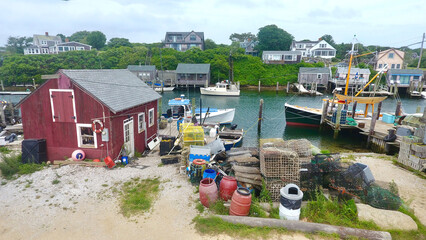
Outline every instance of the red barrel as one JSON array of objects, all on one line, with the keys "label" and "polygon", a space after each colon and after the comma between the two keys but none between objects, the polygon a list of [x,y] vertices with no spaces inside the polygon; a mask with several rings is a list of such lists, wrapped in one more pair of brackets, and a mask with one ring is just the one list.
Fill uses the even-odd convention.
[{"label": "red barrel", "polygon": [[234,192],[237,188],[237,182],[235,178],[230,176],[224,176],[221,181],[220,184],[220,196],[224,201],[228,201],[232,196]]},{"label": "red barrel", "polygon": [[210,178],[205,178],[200,181],[199,190],[199,194],[201,203],[207,208],[217,200],[218,196],[217,186],[216,185],[214,180]]},{"label": "red barrel", "polygon": [[234,193],[232,197],[229,213],[230,215],[241,216],[246,216],[249,214],[251,203],[251,197],[252,199],[250,192],[247,188],[243,188],[239,187]]}]

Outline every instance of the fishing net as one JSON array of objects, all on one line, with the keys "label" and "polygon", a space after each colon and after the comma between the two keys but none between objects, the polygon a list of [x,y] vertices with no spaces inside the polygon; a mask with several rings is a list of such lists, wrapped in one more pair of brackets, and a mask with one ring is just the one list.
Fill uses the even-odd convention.
[{"label": "fishing net", "polygon": [[391,210],[398,210],[402,203],[402,200],[396,195],[388,190],[376,185],[372,185],[366,188],[365,188],[363,192],[359,194],[359,197],[367,204],[368,204],[373,207],[382,209]]}]

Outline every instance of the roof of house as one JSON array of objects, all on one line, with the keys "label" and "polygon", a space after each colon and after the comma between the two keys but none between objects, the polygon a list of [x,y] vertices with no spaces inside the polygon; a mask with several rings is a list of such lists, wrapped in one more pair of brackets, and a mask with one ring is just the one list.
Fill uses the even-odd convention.
[{"label": "roof of house", "polygon": [[325,67],[322,68],[302,67],[300,68],[299,69],[299,73],[310,73],[315,74],[319,73],[324,74],[330,74],[330,69]]},{"label": "roof of house", "polygon": [[151,88],[144,83],[137,77],[127,69],[101,69],[99,70],[59,70],[65,75],[69,77],[71,81],[89,93],[93,97],[100,101],[112,111],[115,113],[137,106],[159,99],[161,96]]},{"label": "roof of house", "polygon": [[[370,70],[369,69],[357,68],[351,68],[351,74],[356,74],[358,71],[358,74],[371,74]],[[338,67],[337,72],[338,73],[347,73],[348,71],[348,67]]]},{"label": "roof of house", "polygon": [[154,65],[128,65],[127,68],[130,71],[136,72],[139,71],[154,71],[156,70],[156,66]]},{"label": "roof of house", "polygon": [[204,32],[196,32],[193,31],[189,32],[166,32],[166,38],[165,38],[167,41],[167,36],[170,35],[182,35],[183,39],[184,38],[189,35],[189,34],[194,33],[199,36],[203,41],[204,39]]},{"label": "roof of house", "polygon": [[314,43],[315,44],[319,42],[319,41],[304,40],[300,41],[293,41],[293,43]]},{"label": "roof of house", "polygon": [[40,40],[53,41],[57,41],[62,42],[62,41],[61,37],[57,36],[41,35],[34,34],[33,37],[34,38],[36,38]]},{"label": "roof of house", "polygon": [[91,45],[85,44],[78,42],[72,41],[70,42],[63,42],[56,45],[59,46],[86,46],[91,47]]},{"label": "roof of house", "polygon": [[263,51],[263,53],[264,55],[269,54],[276,54],[280,55],[291,54],[295,54],[300,55],[303,53],[300,51]]},{"label": "roof of house", "polygon": [[388,75],[392,75],[393,74],[397,75],[401,74],[418,75],[423,75],[423,71],[420,69],[389,69],[387,72]]},{"label": "roof of house", "polygon": [[377,59],[380,59],[384,57],[384,55],[385,57],[387,53],[391,51],[395,52],[401,59],[404,59],[404,55],[405,53],[403,51],[397,50],[393,48],[392,48],[379,52],[378,56],[380,57]]},{"label": "roof of house", "polygon": [[184,73],[201,74],[208,74],[210,71],[210,64],[189,64],[179,63],[176,70],[176,73],[181,74],[179,73]]}]

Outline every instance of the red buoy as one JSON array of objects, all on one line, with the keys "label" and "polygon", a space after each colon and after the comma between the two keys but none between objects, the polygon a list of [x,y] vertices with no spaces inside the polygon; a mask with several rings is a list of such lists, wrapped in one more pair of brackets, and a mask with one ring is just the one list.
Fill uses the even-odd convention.
[{"label": "red buoy", "polygon": [[229,213],[230,215],[241,216],[246,216],[249,214],[251,205],[251,200],[252,198],[250,192],[247,188],[243,188],[239,187],[234,193],[232,197]]},{"label": "red buoy", "polygon": [[232,196],[234,192],[237,188],[237,182],[235,178],[230,176],[224,176],[221,181],[220,184],[220,196],[224,201],[228,201]]},{"label": "red buoy", "polygon": [[207,208],[217,200],[218,196],[217,186],[216,185],[214,180],[210,178],[205,178],[201,180],[199,187],[199,194],[201,203]]}]

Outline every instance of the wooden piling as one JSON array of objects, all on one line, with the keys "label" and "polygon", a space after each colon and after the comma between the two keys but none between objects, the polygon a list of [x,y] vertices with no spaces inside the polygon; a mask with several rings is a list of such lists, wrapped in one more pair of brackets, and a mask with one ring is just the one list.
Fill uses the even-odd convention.
[{"label": "wooden piling", "polygon": [[279,88],[279,82],[277,82],[276,85],[276,91],[278,94]]},{"label": "wooden piling", "polygon": [[357,101],[354,101],[352,111],[352,118],[355,118],[356,114]]},{"label": "wooden piling", "polygon": [[[374,133],[374,132],[376,121],[377,120],[379,115],[379,110],[377,113],[375,113],[373,112],[372,120],[371,120],[369,132],[367,142],[367,148],[369,148],[371,144],[371,140],[372,136]],[[382,109],[381,108],[382,101],[381,103],[380,101],[378,108],[378,110]]]},{"label": "wooden piling", "polygon": [[289,91],[290,86],[290,82],[287,82],[286,92],[288,93]]},{"label": "wooden piling", "polygon": [[261,131],[262,114],[263,106],[263,101],[264,103],[263,99],[260,99],[259,115],[258,120],[258,133],[262,132]]},{"label": "wooden piling", "polygon": [[258,92],[260,93],[261,82],[259,80],[258,85]]},{"label": "wooden piling", "polygon": [[377,112],[378,112],[377,115],[377,119],[381,118],[380,117],[381,110],[382,102],[379,102]]},{"label": "wooden piling", "polygon": [[395,116],[400,116],[401,114],[401,107],[402,103],[403,102],[399,101],[397,103],[395,114]]},{"label": "wooden piling", "polygon": [[323,106],[321,120],[320,124],[322,125],[325,119],[326,119],[328,106],[329,106],[329,100],[327,100]]},{"label": "wooden piling", "polygon": [[343,105],[342,104],[338,104],[336,119],[336,121],[334,129],[334,139],[337,139],[339,131],[340,131],[340,122],[342,109]]},{"label": "wooden piling", "polygon": [[5,127],[6,125],[5,113],[3,108],[3,104],[0,104],[0,117],[1,121],[0,125]]}]

